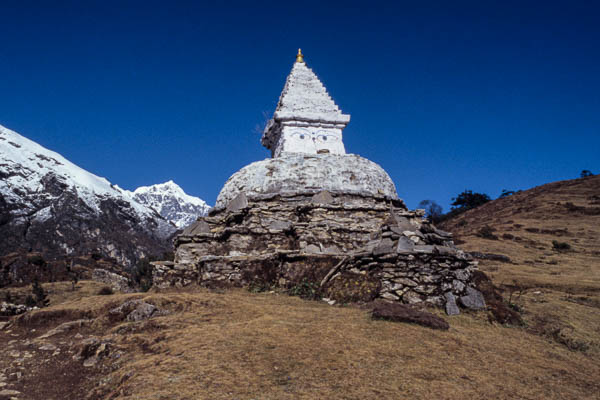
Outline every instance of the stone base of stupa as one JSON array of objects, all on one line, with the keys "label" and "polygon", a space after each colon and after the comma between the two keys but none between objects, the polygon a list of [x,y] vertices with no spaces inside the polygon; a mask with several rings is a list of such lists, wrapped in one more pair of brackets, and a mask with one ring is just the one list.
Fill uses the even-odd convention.
[{"label": "stone base of stupa", "polygon": [[368,301],[378,298],[409,303],[426,302],[445,306],[450,313],[458,312],[456,302],[470,308],[484,307],[482,295],[471,286],[470,281],[476,264],[468,255],[455,247],[450,234],[437,229],[423,218],[422,212],[408,210],[401,200],[375,196],[304,190],[297,193],[250,195],[242,193],[229,202],[227,208],[216,209],[189,227],[175,240],[176,254],[174,263],[156,263],[153,272],[154,285],[159,288],[178,287],[194,284],[208,286],[248,286],[262,289],[280,287],[296,292],[309,289],[316,295],[341,302]]}]

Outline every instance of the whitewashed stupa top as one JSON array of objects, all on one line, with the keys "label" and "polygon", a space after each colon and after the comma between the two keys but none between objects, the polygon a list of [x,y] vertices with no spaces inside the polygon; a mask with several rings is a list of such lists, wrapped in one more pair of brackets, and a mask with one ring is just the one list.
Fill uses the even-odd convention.
[{"label": "whitewashed stupa top", "polygon": [[241,169],[230,177],[220,192],[215,205],[215,209],[223,209],[242,192],[249,197],[278,194],[282,195],[309,194],[325,190],[337,194],[346,194],[397,199],[396,188],[389,176],[381,166],[360,156],[346,153],[342,139],[342,131],[350,120],[350,116],[342,113],[314,73],[305,64],[300,50],[298,56],[281,94],[276,111],[264,130],[261,143],[271,151],[273,157],[252,163]]},{"label": "whitewashed stupa top", "polygon": [[313,71],[307,66],[299,49],[296,60],[283,88],[275,113],[264,130],[261,142],[264,146],[271,150],[273,157],[278,157],[285,152],[315,154],[319,153],[346,154],[342,138],[342,131],[350,120],[350,115],[343,114]]}]

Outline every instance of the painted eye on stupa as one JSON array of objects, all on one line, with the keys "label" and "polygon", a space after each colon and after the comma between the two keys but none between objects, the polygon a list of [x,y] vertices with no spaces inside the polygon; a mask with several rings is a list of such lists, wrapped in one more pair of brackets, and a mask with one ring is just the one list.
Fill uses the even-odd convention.
[{"label": "painted eye on stupa", "polygon": [[292,133],[292,137],[299,138],[297,139],[303,140],[307,138],[309,136],[308,133],[300,131],[299,131]]},{"label": "painted eye on stupa", "polygon": [[337,136],[331,134],[319,133],[317,137],[318,140],[322,142],[332,142],[338,140]]}]

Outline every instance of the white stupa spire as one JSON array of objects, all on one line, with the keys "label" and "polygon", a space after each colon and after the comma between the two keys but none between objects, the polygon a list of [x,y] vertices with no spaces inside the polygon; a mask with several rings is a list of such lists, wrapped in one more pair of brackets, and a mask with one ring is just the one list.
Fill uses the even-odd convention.
[{"label": "white stupa spire", "polygon": [[342,113],[330,96],[324,86],[312,70],[308,68],[299,49],[296,60],[283,88],[275,113],[264,130],[261,142],[264,146],[271,150],[273,157],[278,157],[287,152],[315,154],[325,152],[336,154],[346,154],[342,139],[342,131],[350,120],[350,116]]}]

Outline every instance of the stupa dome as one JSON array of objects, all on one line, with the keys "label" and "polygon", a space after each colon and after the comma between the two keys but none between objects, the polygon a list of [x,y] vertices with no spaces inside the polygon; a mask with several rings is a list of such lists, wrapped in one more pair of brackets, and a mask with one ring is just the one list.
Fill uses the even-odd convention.
[{"label": "stupa dome", "polygon": [[324,190],[338,194],[353,194],[371,197],[398,199],[394,184],[384,169],[377,164],[365,158],[351,154],[338,155],[330,154],[285,153],[284,156],[264,160],[252,163],[238,171],[227,180],[218,197],[215,208],[219,209],[224,207],[241,192],[250,197],[268,194],[309,194]]}]

